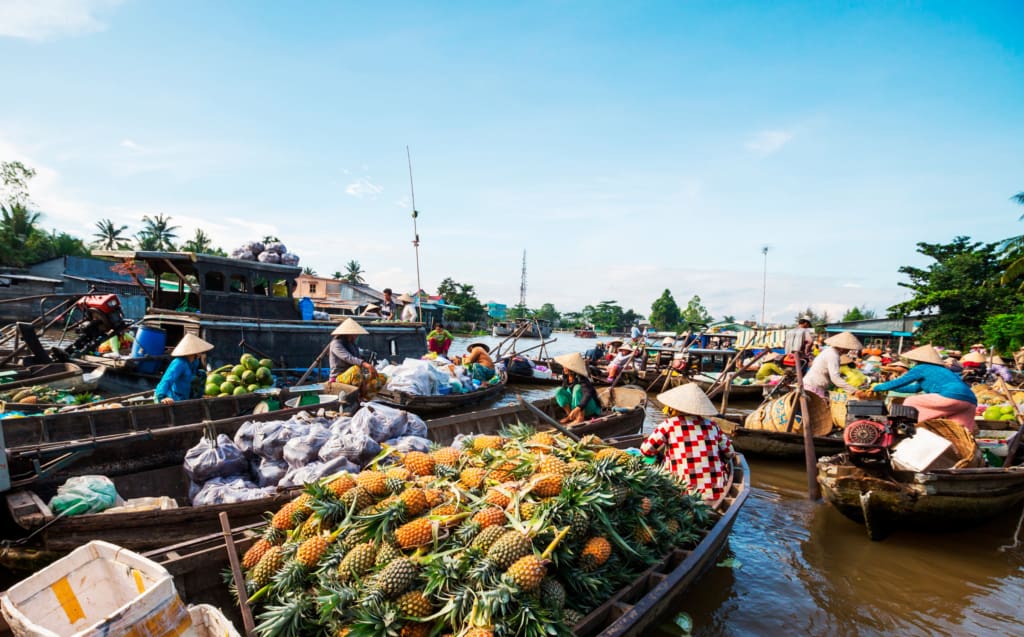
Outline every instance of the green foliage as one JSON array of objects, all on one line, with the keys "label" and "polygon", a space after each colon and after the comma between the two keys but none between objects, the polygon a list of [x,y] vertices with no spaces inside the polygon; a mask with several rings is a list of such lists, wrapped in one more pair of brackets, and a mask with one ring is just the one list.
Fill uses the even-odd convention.
[{"label": "green foliage", "polygon": [[530,318],[534,315],[532,311],[524,305],[518,305],[517,305],[507,310],[506,317],[509,320],[514,320],[522,318]]},{"label": "green foliage", "polygon": [[92,235],[94,239],[93,246],[100,249],[107,250],[121,249],[129,247],[128,240],[123,233],[128,229],[126,225],[116,226],[112,220],[108,219],[103,219],[95,223],[97,231]]},{"label": "green foliage", "polygon": [[332,280],[333,279],[340,280],[343,278],[343,274],[339,271],[334,271],[331,275]]},{"label": "green foliage", "polygon": [[681,316],[681,312],[672,295],[669,289],[665,289],[661,296],[653,303],[651,309],[650,320],[654,327],[660,331],[667,330],[679,324]]},{"label": "green foliage", "polygon": [[857,307],[855,306],[846,311],[842,318],[842,322],[868,320],[876,318],[876,312],[866,307]]},{"label": "green foliage", "polygon": [[143,250],[164,251],[175,251],[174,241],[177,237],[176,231],[179,227],[171,225],[171,217],[161,214],[157,214],[152,217],[148,215],[143,215],[143,229],[135,236],[139,249]]},{"label": "green foliage", "polygon": [[989,316],[982,326],[984,337],[984,342],[991,345],[993,351],[1006,353],[1015,351],[1024,345],[1024,314],[1018,313],[997,314]]},{"label": "green foliage", "polygon": [[337,277],[350,284],[364,284],[365,282],[363,275],[365,273],[360,264],[357,260],[351,260],[344,265],[346,269],[343,276]]},{"label": "green foliage", "polygon": [[307,266],[302,269],[302,274],[308,275],[311,276],[317,276],[317,274],[316,270],[309,266]]},{"label": "green foliage", "polygon": [[[999,245],[1008,263],[1000,279],[1001,285],[1008,285],[1024,277],[1024,234],[1004,239]],[[1024,191],[1010,198],[1019,204],[1024,206]],[[1024,220],[1023,213],[1018,220]],[[1024,283],[1019,287],[1024,291]]]},{"label": "green foliage", "polygon": [[483,320],[487,312],[476,296],[474,285],[457,283],[449,277],[443,280],[438,288],[438,293],[447,303],[459,306],[460,310],[446,310],[444,314],[445,320],[449,320],[473,322]]},{"label": "green foliage", "polygon": [[23,203],[12,203],[5,206],[0,206],[0,265],[22,267],[60,256],[72,255],[83,256],[89,254],[82,240],[67,233],[54,231],[48,233],[38,228],[40,213],[30,211]]},{"label": "green foliage", "polygon": [[28,206],[30,202],[28,187],[28,183],[36,174],[35,170],[26,166],[17,160],[9,162],[0,162],[0,205],[21,205]]},{"label": "green foliage", "polygon": [[580,315],[584,322],[594,325],[596,328],[607,331],[616,330],[626,325],[625,321],[623,308],[617,304],[616,300],[601,301],[596,307],[588,305],[583,308]]},{"label": "green foliage", "polygon": [[812,308],[808,306],[805,310],[797,314],[794,318],[794,323],[800,319],[805,317],[809,319],[815,331],[820,332],[824,331],[824,326],[831,321],[827,311],[826,311],[819,315]]},{"label": "green foliage", "polygon": [[904,265],[898,270],[910,280],[898,284],[913,291],[913,298],[889,308],[889,316],[898,317],[917,312],[935,315],[923,318],[918,340],[929,341],[963,349],[965,344],[976,340],[987,315],[1007,313],[1014,309],[1018,300],[1011,289],[998,285],[1002,269],[995,244],[972,242],[968,237],[958,236],[949,244],[917,243],[917,251],[935,261],[925,269]]},{"label": "green foliage", "polygon": [[541,319],[549,321],[553,324],[559,321],[560,315],[552,303],[544,303],[534,314],[535,318]]},{"label": "green foliage", "polygon": [[686,308],[681,313],[680,320],[690,323],[696,323],[707,324],[712,321],[712,317],[706,308],[702,303],[700,297],[694,294],[689,301]]},{"label": "green foliage", "polygon": [[197,228],[194,237],[182,244],[181,249],[184,251],[200,254],[206,254],[218,256],[227,256],[226,252],[219,248],[213,246],[211,238],[200,228]]}]

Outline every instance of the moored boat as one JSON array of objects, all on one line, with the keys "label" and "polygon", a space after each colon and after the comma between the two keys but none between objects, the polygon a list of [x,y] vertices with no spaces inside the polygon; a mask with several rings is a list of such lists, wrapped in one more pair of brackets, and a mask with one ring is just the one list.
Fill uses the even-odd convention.
[{"label": "moored boat", "polygon": [[[735,448],[746,455],[786,460],[804,460],[804,440],[802,432],[791,432],[751,429],[735,422],[719,419],[719,424],[722,429],[731,439]],[[814,449],[817,457],[841,453],[845,449],[842,436],[814,436]]]},{"label": "moored boat", "polygon": [[21,369],[2,372],[8,380],[0,385],[0,391],[5,394],[39,385],[44,385],[56,390],[83,391],[90,388],[95,388],[102,374],[94,374],[86,379],[85,373],[81,367],[72,363],[49,363],[51,364],[36,365]]},{"label": "moored boat", "polygon": [[492,384],[488,384],[472,391],[461,393],[452,393],[441,395],[418,395],[403,391],[398,391],[385,388],[379,390],[374,400],[420,415],[431,415],[449,412],[467,406],[497,398],[504,390],[508,382],[508,376],[502,371],[498,376],[499,382]]}]

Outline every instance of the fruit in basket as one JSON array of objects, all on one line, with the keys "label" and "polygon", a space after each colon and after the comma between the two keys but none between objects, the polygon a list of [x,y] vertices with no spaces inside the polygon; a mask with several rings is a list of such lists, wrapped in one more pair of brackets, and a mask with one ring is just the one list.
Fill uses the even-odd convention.
[{"label": "fruit in basket", "polygon": [[226,381],[220,385],[220,392],[229,395],[233,393],[236,387],[235,383],[230,381]]}]

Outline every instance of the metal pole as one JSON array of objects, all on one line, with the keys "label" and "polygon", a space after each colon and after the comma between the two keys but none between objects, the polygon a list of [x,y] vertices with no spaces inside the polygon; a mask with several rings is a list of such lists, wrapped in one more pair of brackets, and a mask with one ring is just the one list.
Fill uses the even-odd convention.
[{"label": "metal pole", "polygon": [[763,275],[762,298],[761,326],[765,325],[766,315],[766,282],[768,246],[762,246],[763,262]]},{"label": "metal pole", "polygon": [[414,224],[414,237],[413,244],[415,249],[416,261],[417,285],[416,298],[419,321],[423,322],[422,302],[420,298],[420,292],[422,288],[420,274],[420,266],[418,249],[419,245],[419,240],[417,223],[418,213],[416,209],[410,151],[407,144],[407,157],[410,181],[410,187],[412,210],[412,216]]}]

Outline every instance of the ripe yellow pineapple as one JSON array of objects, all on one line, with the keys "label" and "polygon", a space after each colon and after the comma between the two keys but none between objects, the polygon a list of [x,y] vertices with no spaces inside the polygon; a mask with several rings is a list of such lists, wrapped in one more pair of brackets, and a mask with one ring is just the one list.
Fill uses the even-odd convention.
[{"label": "ripe yellow pineapple", "polygon": [[423,490],[429,506],[435,507],[447,501],[451,497],[446,492],[440,489],[432,488],[427,488]]},{"label": "ripe yellow pineapple", "polygon": [[506,572],[515,584],[523,591],[533,591],[539,588],[547,572],[545,561],[532,554],[520,558],[511,565]]},{"label": "ripe yellow pineapple", "polygon": [[448,502],[437,506],[430,510],[430,515],[435,516],[448,516],[457,514],[459,511],[458,505],[454,503]]},{"label": "ripe yellow pineapple", "polygon": [[274,515],[271,520],[270,526],[274,529],[280,531],[288,531],[294,529],[296,525],[299,511],[299,507],[294,500],[285,504]]},{"label": "ripe yellow pineapple", "polygon": [[462,635],[462,637],[494,637],[494,632],[491,628],[485,627],[476,627],[471,629]]},{"label": "ripe yellow pineapple", "polygon": [[252,571],[252,579],[258,587],[262,587],[269,583],[272,577],[274,576],[284,563],[284,558],[283,549],[278,546],[273,546],[268,549]]},{"label": "ripe yellow pineapple", "polygon": [[556,473],[543,473],[535,476],[532,480],[532,488],[531,492],[537,496],[544,498],[557,496],[561,492],[562,486],[562,476]]},{"label": "ripe yellow pineapple", "polygon": [[441,447],[430,454],[436,465],[448,466],[451,467],[455,466],[458,462],[461,454],[458,450],[452,447]]},{"label": "ripe yellow pineapple", "polygon": [[650,528],[642,526],[637,526],[634,532],[634,539],[641,544],[649,544],[653,543],[655,539]]},{"label": "ripe yellow pineapple", "polygon": [[555,446],[556,442],[555,438],[550,433],[544,432],[536,432],[527,441],[527,446],[538,446],[551,447]]},{"label": "ripe yellow pineapple", "polygon": [[435,462],[433,458],[425,453],[417,451],[413,451],[405,454],[403,458],[403,463],[409,471],[418,476],[428,476],[433,474]]},{"label": "ripe yellow pineapple", "polygon": [[614,447],[606,447],[599,450],[595,456],[595,461],[601,461],[610,458],[614,458],[617,462],[622,461],[624,456],[629,456],[624,451]]},{"label": "ripe yellow pineapple", "polygon": [[403,466],[394,466],[387,469],[385,473],[387,479],[397,479],[403,481],[410,481],[413,477],[413,472]]},{"label": "ripe yellow pineapple", "polygon": [[407,515],[411,517],[417,516],[427,510],[429,506],[425,493],[422,489],[412,488],[401,493],[398,497],[405,505]]},{"label": "ripe yellow pineapple", "polygon": [[428,518],[418,518],[402,525],[395,530],[395,539],[401,549],[406,549],[423,545],[430,542],[433,537],[433,523]]},{"label": "ripe yellow pineapple", "polygon": [[485,469],[473,467],[462,470],[460,474],[459,482],[464,486],[470,489],[478,488],[482,483],[487,473]]},{"label": "ripe yellow pineapple", "polygon": [[294,559],[308,569],[314,568],[326,552],[329,545],[329,540],[327,536],[321,535],[317,535],[306,540],[299,546]]},{"label": "ripe yellow pineapple", "polygon": [[377,551],[372,543],[361,543],[352,548],[344,557],[338,567],[338,574],[342,581],[346,581],[352,577],[359,577],[368,572],[374,567]]},{"label": "ripe yellow pineapple", "polygon": [[261,538],[250,547],[243,556],[241,563],[244,568],[248,570],[255,567],[263,556],[272,545],[265,539]]},{"label": "ripe yellow pineapple", "polygon": [[479,525],[482,530],[492,526],[503,525],[506,521],[506,517],[502,509],[497,507],[487,507],[479,511],[472,516],[471,521]]},{"label": "ripe yellow pineapple", "polygon": [[431,633],[431,623],[424,623],[414,622],[403,625],[398,637],[429,637]]},{"label": "ripe yellow pineapple", "polygon": [[319,534],[325,530],[323,526],[323,520],[318,516],[314,515],[307,519],[303,524],[299,532],[299,537],[302,539],[308,539]]},{"label": "ripe yellow pineapple", "polygon": [[566,476],[571,472],[568,464],[556,456],[546,454],[540,457],[537,467],[537,473],[550,473],[557,474],[561,476]]},{"label": "ripe yellow pineapple", "polygon": [[588,539],[580,555],[580,564],[584,571],[591,571],[605,564],[611,555],[612,548],[610,543],[606,538],[599,536]]},{"label": "ripe yellow pineapple", "polygon": [[366,470],[358,474],[356,478],[356,483],[374,497],[382,497],[388,493],[386,476],[383,472],[374,470]]},{"label": "ripe yellow pineapple", "polygon": [[348,473],[341,473],[339,476],[327,484],[327,487],[335,496],[340,497],[347,491],[356,486],[356,483],[353,477]]},{"label": "ripe yellow pineapple", "polygon": [[494,435],[477,435],[472,440],[472,447],[474,451],[480,452],[486,449],[499,449],[506,440],[500,436]]},{"label": "ripe yellow pineapple", "polygon": [[420,591],[413,590],[403,594],[395,602],[398,609],[401,614],[407,617],[421,618],[426,617],[432,614],[433,608],[429,599]]},{"label": "ripe yellow pineapple", "polygon": [[484,498],[485,501],[490,504],[502,508],[508,506],[511,500],[508,489],[504,487],[491,487],[487,492]]}]

